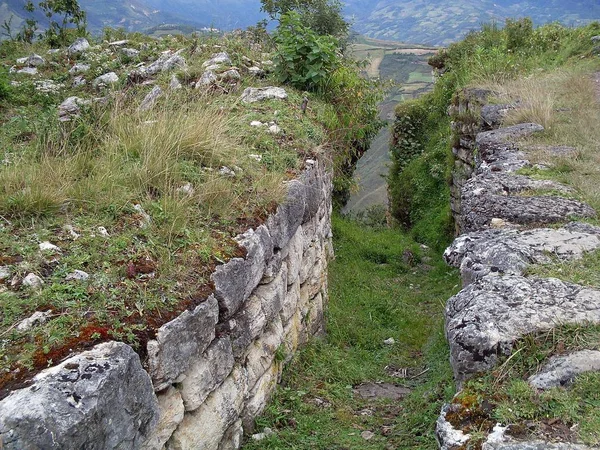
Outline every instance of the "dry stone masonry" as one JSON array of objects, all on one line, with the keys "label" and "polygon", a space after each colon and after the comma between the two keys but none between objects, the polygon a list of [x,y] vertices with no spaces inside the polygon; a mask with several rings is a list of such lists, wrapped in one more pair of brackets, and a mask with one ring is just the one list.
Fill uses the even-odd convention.
[{"label": "dry stone masonry", "polygon": [[[549,330],[557,326],[572,324],[600,324],[600,290],[581,286],[554,278],[527,277],[526,268],[533,264],[548,263],[556,259],[566,261],[580,258],[587,252],[600,249],[600,228],[576,221],[596,216],[596,212],[588,205],[572,198],[573,191],[560,183],[536,180],[515,172],[532,166],[518,140],[543,130],[540,125],[529,123],[500,128],[502,119],[508,111],[519,105],[487,105],[488,98],[494,94],[486,90],[470,89],[462,91],[449,111],[453,119],[455,163],[451,191],[451,203],[458,237],[443,255],[447,263],[460,269],[464,289],[448,300],[446,308],[446,332],[451,354],[450,360],[458,388],[475,374],[492,370],[501,357],[511,355],[515,343],[528,334]],[[599,351],[584,350],[551,359],[539,372],[530,377],[529,383],[540,390],[554,386],[566,386],[580,373],[600,369]],[[488,450],[584,449],[589,447],[568,443],[552,443],[534,440],[519,441],[505,433],[506,429],[499,423],[480,447]],[[447,450],[466,448],[471,436],[445,419],[461,405],[451,404],[444,407],[437,423],[437,435],[440,448]],[[550,228],[549,224],[563,225]]]},{"label": "dry stone masonry", "polygon": [[324,333],[324,311],[327,301],[327,265],[333,254],[331,228],[331,174],[321,162],[307,159],[305,170],[299,178],[289,182],[287,198],[264,224],[236,238],[246,255],[219,266],[213,274],[214,293],[198,306],[161,327],[147,346],[147,357],[144,362],[126,343],[107,342],[72,357],[38,374],[30,387],[14,391],[0,403],[0,439],[3,449],[69,449],[222,450],[239,448],[244,434],[253,431],[254,418],[263,411],[279,380],[283,366],[310,337]]}]

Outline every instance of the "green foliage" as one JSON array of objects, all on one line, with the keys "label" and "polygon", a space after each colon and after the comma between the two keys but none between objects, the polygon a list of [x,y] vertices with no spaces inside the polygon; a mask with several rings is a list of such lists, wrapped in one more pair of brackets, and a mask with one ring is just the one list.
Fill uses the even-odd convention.
[{"label": "green foliage", "polygon": [[295,11],[291,11],[282,15],[280,19],[280,24],[274,36],[277,49],[275,60],[276,73],[281,82],[290,84],[299,89],[314,90],[322,85],[328,74],[334,71],[340,63],[340,59],[337,53],[338,41],[330,36],[321,36],[303,23],[300,14]]},{"label": "green foliage", "polygon": [[585,27],[569,28],[556,24],[550,24],[533,30],[531,19],[509,20],[502,29],[493,23],[483,26],[480,31],[470,33],[461,41],[451,45],[431,58],[429,64],[438,70],[439,74],[433,92],[422,97],[417,101],[398,107],[391,140],[392,165],[389,177],[389,189],[392,215],[405,229],[412,229],[413,235],[431,245],[440,246],[449,241],[452,230],[450,214],[448,208],[449,198],[448,182],[453,165],[451,154],[452,145],[450,123],[447,111],[453,96],[465,86],[478,83],[501,82],[541,70],[553,68],[566,64],[572,59],[576,60],[591,55],[592,47],[591,37],[600,33],[600,23],[593,23]]},{"label": "green foliage", "polygon": [[[77,0],[44,0],[37,3],[37,9],[35,4],[32,0],[28,0],[24,7],[25,11],[31,15],[38,10],[47,19],[47,23],[43,24],[44,32],[41,36],[45,39],[50,46],[59,46],[68,44],[74,36],[83,36],[87,35],[87,30],[86,13],[81,8]],[[26,19],[22,28],[16,36],[17,39],[29,43],[33,42],[40,27],[37,21],[31,16]],[[4,21],[3,27],[10,35],[10,22]]]},{"label": "green foliage", "polygon": [[299,2],[296,0],[261,0],[263,11],[270,15],[271,19],[279,19],[280,23],[283,17],[290,12],[297,12],[302,24],[311,29],[320,35],[331,35],[340,38],[345,38],[348,33],[349,25],[343,18],[342,13],[342,3],[338,0],[310,0]]},{"label": "green foliage", "polygon": [[[448,360],[448,349],[443,333],[442,304],[458,281],[456,271],[444,266],[440,258],[431,254],[434,267],[427,270],[418,264],[423,252],[416,243],[396,228],[370,227],[334,216],[333,229],[336,258],[330,265],[330,296],[327,319],[327,336],[322,340],[312,342],[298,353],[283,374],[283,382],[263,416],[257,419],[258,430],[270,426],[276,433],[261,441],[248,440],[244,447],[249,450],[304,449],[350,449],[379,450],[387,447],[397,449],[435,449],[435,422],[441,407],[453,394],[452,372]],[[414,390],[403,402],[370,399],[365,400],[353,394],[352,387],[357,384],[377,380],[404,385]],[[390,376],[391,368],[406,368],[409,376],[406,380]],[[366,442],[360,435],[361,430],[373,430],[376,435]],[[397,341],[393,346],[384,345],[382,341],[391,337]],[[414,256],[415,262],[405,262],[408,251]],[[385,437],[378,431],[383,428],[389,431]],[[372,413],[360,414],[368,408]],[[429,370],[421,375],[426,366]]]},{"label": "green foliage", "polygon": [[0,101],[8,99],[10,92],[10,86],[8,78],[6,69],[1,67],[0,72]]}]

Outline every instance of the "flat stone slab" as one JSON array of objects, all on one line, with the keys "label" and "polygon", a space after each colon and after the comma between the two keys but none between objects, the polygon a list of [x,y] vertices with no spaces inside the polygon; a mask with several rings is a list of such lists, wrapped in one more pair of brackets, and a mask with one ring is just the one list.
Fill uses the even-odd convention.
[{"label": "flat stone slab", "polygon": [[466,234],[458,237],[444,253],[444,258],[449,265],[460,268],[463,284],[467,285],[478,279],[491,274],[502,275],[500,274],[522,275],[524,270],[531,264],[541,264],[550,263],[554,257],[564,261],[578,259],[586,253],[600,248],[600,229],[586,228],[586,224],[581,224],[580,231],[573,225],[558,229],[552,229],[544,228],[524,231],[514,230],[487,230]]},{"label": "flat stone slab", "polygon": [[560,325],[573,324],[600,323],[600,290],[584,287],[552,278],[543,279],[507,275],[503,276],[486,276],[476,281],[448,300],[445,313],[446,321],[446,335],[450,346],[451,354],[450,360],[453,368],[455,379],[459,385],[475,373],[491,370],[497,363],[499,356],[511,354],[515,341],[530,333],[545,331]]},{"label": "flat stone slab", "polygon": [[139,357],[126,343],[108,342],[70,358],[58,365],[40,372],[33,380],[33,385],[13,392],[0,403],[0,441],[4,450],[40,449],[128,449],[139,448],[158,421],[159,409],[150,378],[141,365]]},{"label": "flat stone slab", "polygon": [[389,383],[377,383],[367,382],[369,383],[364,383],[357,386],[353,389],[354,394],[364,399],[385,399],[398,400],[402,399],[411,393],[411,389],[393,384]]},{"label": "flat stone slab", "polygon": [[555,195],[521,195],[532,191],[543,190],[556,191],[560,193],[567,193],[572,192],[569,188],[559,183],[545,180],[534,180],[525,176],[506,173],[495,173],[489,172],[475,176],[465,183],[461,192],[461,210],[464,223],[463,232],[467,233],[486,229],[491,223],[492,219],[497,218],[516,224],[524,225],[529,224],[547,224],[558,223],[580,218],[588,218],[597,216],[595,210],[588,205],[579,201]]},{"label": "flat stone slab", "polygon": [[570,384],[577,376],[583,373],[593,371],[600,371],[600,351],[592,350],[582,350],[570,354],[557,356],[552,357],[546,365],[536,374],[530,377],[528,381],[532,386],[538,389],[543,390]]}]

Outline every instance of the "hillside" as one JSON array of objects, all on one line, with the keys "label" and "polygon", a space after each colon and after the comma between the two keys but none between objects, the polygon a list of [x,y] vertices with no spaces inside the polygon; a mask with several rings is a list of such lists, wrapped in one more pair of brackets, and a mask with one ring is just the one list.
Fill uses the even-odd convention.
[{"label": "hillside", "polygon": [[[533,0],[522,2],[511,0],[492,1],[458,0],[347,0],[343,2],[346,18],[352,22],[357,32],[375,38],[433,45],[446,45],[461,38],[470,30],[479,28],[480,24],[492,21],[503,23],[506,18],[530,16],[536,25],[558,21],[570,26],[577,25],[600,18],[600,4],[595,0],[580,0],[564,2],[556,0]],[[88,13],[90,28],[97,32],[104,26],[123,27],[129,30],[143,30],[162,23],[178,23],[201,27],[210,26],[227,30],[247,27],[266,17],[260,11],[260,0],[226,0],[218,2],[214,0],[135,0],[127,2],[120,0],[82,0],[81,4]],[[12,25],[17,25],[22,17],[24,0],[1,0],[0,5],[0,22],[8,19],[12,15],[16,15]]]},{"label": "hillside", "polygon": [[481,1],[463,0],[452,1],[446,0],[418,0],[404,1],[392,0],[370,1],[350,0],[346,2],[348,12],[353,18],[353,22],[357,31],[372,37],[433,45],[446,45],[464,36],[468,31],[479,28],[480,24],[492,21],[503,22],[506,18],[529,16],[538,25],[554,21],[559,21],[567,25],[577,25],[592,20],[600,18],[600,3],[594,0],[563,1],[551,0],[536,0],[521,2],[510,0],[497,1],[485,0]]}]

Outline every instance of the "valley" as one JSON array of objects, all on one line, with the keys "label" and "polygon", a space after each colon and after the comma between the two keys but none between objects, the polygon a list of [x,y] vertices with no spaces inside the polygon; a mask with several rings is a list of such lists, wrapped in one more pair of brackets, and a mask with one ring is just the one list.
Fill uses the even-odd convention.
[{"label": "valley", "polygon": [[388,174],[390,125],[394,117],[394,108],[400,102],[417,97],[432,88],[433,82],[431,67],[427,65],[427,59],[438,50],[433,47],[417,46],[399,42],[378,40],[359,36],[352,48],[355,58],[369,61],[364,71],[369,77],[382,79],[389,83],[387,96],[380,105],[380,118],[388,124],[371,143],[371,147],[359,161],[355,173],[357,189],[352,195],[344,210],[345,213],[355,214],[377,205],[387,205],[387,187],[386,178]]}]

